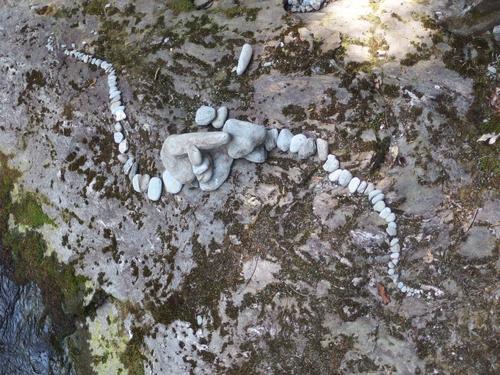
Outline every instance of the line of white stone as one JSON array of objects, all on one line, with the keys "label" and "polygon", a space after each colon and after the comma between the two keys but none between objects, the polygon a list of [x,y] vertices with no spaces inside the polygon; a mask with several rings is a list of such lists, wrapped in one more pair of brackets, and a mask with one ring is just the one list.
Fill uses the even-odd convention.
[{"label": "line of white stone", "polygon": [[[314,140],[302,134],[293,135],[288,129],[283,129],[278,133],[277,129],[268,129],[269,134],[273,138],[274,144],[271,149],[277,147],[284,152],[288,151],[298,154],[299,158],[304,159],[318,153],[319,160],[324,162],[323,169],[329,173],[328,178],[331,182],[347,188],[351,194],[362,194],[366,195],[373,208],[387,224],[386,231],[390,239],[390,258],[387,271],[388,275],[400,291],[410,296],[421,296],[423,292],[421,289],[410,287],[400,280],[400,275],[396,272],[399,261],[401,248],[397,236],[396,216],[386,204],[384,200],[385,197],[381,190],[376,189],[373,183],[364,181],[352,176],[351,172],[340,167],[340,162],[335,155],[328,154],[328,145],[326,141],[320,138]],[[126,119],[125,108],[121,101],[121,93],[118,88],[116,72],[112,64],[104,60],[74,49],[65,49],[64,54],[88,64],[92,64],[104,70],[108,77],[110,110],[115,119],[114,132],[114,140],[118,145],[120,154],[119,160],[124,163],[123,170],[132,182],[133,189],[138,193],[147,193],[148,198],[153,201],[159,201],[163,188],[163,180],[159,177],[151,177],[147,174],[143,175],[137,173],[139,166],[133,155],[125,156],[129,149],[128,141],[125,137],[122,121]],[[52,52],[56,49],[52,35],[47,42],[47,49]],[[227,108],[224,107],[224,117],[227,117]]]}]

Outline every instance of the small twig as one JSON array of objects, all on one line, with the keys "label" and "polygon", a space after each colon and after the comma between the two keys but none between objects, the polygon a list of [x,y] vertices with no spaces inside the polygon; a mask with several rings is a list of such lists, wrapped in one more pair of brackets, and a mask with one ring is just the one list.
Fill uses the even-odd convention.
[{"label": "small twig", "polygon": [[157,80],[158,74],[160,70],[160,68],[159,66],[155,72],[154,77],[155,82]]},{"label": "small twig", "polygon": [[471,221],[469,224],[469,225],[466,231],[465,232],[465,233],[469,233],[468,232],[471,228],[475,220],[479,210],[479,208],[476,208],[475,212]]},{"label": "small twig", "polygon": [[256,260],[254,269],[252,273],[247,281],[245,285],[245,287],[248,286],[256,271],[257,266],[259,258],[258,256],[256,259]]}]

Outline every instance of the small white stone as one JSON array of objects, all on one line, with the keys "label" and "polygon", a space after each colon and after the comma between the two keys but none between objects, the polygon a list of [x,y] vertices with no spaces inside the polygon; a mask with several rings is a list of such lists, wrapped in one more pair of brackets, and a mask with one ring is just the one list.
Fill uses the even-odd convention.
[{"label": "small white stone", "polygon": [[388,263],[388,267],[391,268],[395,268],[395,264],[391,261]]},{"label": "small white stone", "polygon": [[340,174],[338,182],[342,187],[346,187],[348,185],[352,178],[352,176],[351,172],[345,169],[343,169]]},{"label": "small white stone", "polygon": [[390,245],[391,246],[392,246],[399,243],[399,239],[397,238],[395,238],[391,240]]},{"label": "small white stone", "polygon": [[394,253],[399,253],[400,251],[400,245],[397,243],[395,244],[390,247],[390,251]]},{"label": "small white stone", "polygon": [[266,133],[265,143],[264,144],[266,151],[272,151],[275,147],[276,149],[277,141],[279,133],[278,129],[268,129]]},{"label": "small white stone", "polygon": [[162,175],[163,182],[167,191],[168,192],[172,194],[176,194],[180,192],[182,190],[183,184],[176,180],[171,173],[166,170],[165,170]]},{"label": "small white stone", "polygon": [[400,289],[402,289],[404,286],[403,282],[398,282],[397,287]]},{"label": "small white stone", "polygon": [[403,286],[404,287],[400,290],[404,293],[407,292],[407,286]]},{"label": "small white stone", "polygon": [[127,161],[128,157],[124,154],[119,154],[117,157],[118,159],[121,163],[125,163]]},{"label": "small white stone", "polygon": [[371,201],[372,204],[376,204],[378,202],[383,200],[384,198],[384,194],[381,193],[377,195],[372,198]]},{"label": "small white stone", "polygon": [[139,193],[141,192],[140,183],[141,175],[139,174],[135,174],[132,179],[132,184],[134,191],[138,192]]},{"label": "small white stone", "polygon": [[393,259],[399,259],[399,255],[400,257],[399,253],[391,253],[390,257]]},{"label": "small white stone", "polygon": [[127,152],[129,148],[127,139],[125,139],[121,141],[119,145],[119,152],[121,153],[125,153]]},{"label": "small white stone", "polygon": [[340,163],[334,155],[330,154],[331,155],[328,155],[327,161],[323,164],[323,168],[325,171],[330,173],[335,171],[340,168]]},{"label": "small white stone", "polygon": [[122,169],[123,169],[124,174],[128,175],[135,161],[135,158],[133,157],[129,157],[131,158],[128,158],[124,165]]},{"label": "small white stone", "polygon": [[117,121],[121,121],[126,119],[126,116],[123,110],[122,110],[115,112],[115,120]]},{"label": "small white stone", "polygon": [[217,113],[215,118],[212,122],[212,126],[215,128],[222,128],[228,116],[228,108],[224,106],[221,107],[217,109]]},{"label": "small white stone", "polygon": [[114,128],[116,132],[120,132],[124,129],[123,128],[121,124],[117,122],[116,124],[115,122]]},{"label": "small white stone", "polygon": [[374,189],[374,184],[372,183],[368,183],[367,187],[366,188],[364,193],[365,195],[369,195],[369,193],[371,193]]},{"label": "small white stone", "polygon": [[316,146],[317,150],[318,158],[320,161],[326,161],[328,157],[328,143],[326,140],[319,138],[317,139],[316,140]]},{"label": "small white stone", "polygon": [[397,227],[396,223],[392,222],[390,223],[389,223],[386,229],[386,233],[387,232],[389,236],[393,237],[397,235]]},{"label": "small white stone", "polygon": [[338,169],[329,174],[328,179],[332,182],[337,182],[339,178],[342,171],[341,169]]},{"label": "small white stone", "polygon": [[153,201],[157,201],[160,199],[162,190],[162,180],[158,177],[154,177],[150,179],[148,187],[147,195],[149,199]]},{"label": "small white stone", "polygon": [[277,141],[277,146],[281,151],[286,152],[289,150],[291,139],[293,138],[293,134],[287,129],[282,129],[279,134]]},{"label": "small white stone", "polygon": [[374,211],[379,212],[380,212],[384,209],[386,208],[384,201],[380,201],[376,203],[373,207]]},{"label": "small white stone", "polygon": [[348,187],[349,192],[353,194],[354,193],[356,192],[358,187],[361,182],[359,178],[355,177],[349,182]]},{"label": "small white stone", "polygon": [[387,223],[394,222],[396,219],[396,217],[394,213],[390,213],[392,214],[389,214],[387,218],[385,219]]},{"label": "small white stone", "polygon": [[389,214],[391,213],[391,209],[389,207],[385,207],[379,214],[379,215],[382,219],[386,219]]},{"label": "small white stone", "polygon": [[209,106],[204,106],[206,105],[199,107],[196,112],[195,119],[195,123],[199,126],[206,126],[210,124],[216,117],[216,110]]},{"label": "small white stone", "polygon": [[361,181],[361,182],[357,190],[357,193],[363,194],[367,186],[368,185],[366,181]]},{"label": "small white stone", "polygon": [[116,133],[115,131],[113,135],[114,139],[114,142],[118,144],[122,142],[124,140],[124,136],[123,135],[120,131],[116,131]]},{"label": "small white stone", "polygon": [[289,151],[293,153],[297,153],[300,149],[306,143],[307,139],[307,137],[303,134],[298,134],[294,136],[293,136],[290,143]]},{"label": "small white stone", "polygon": [[395,271],[393,268],[389,268],[388,270],[388,274],[390,275],[394,275]]},{"label": "small white stone", "polygon": [[238,61],[238,64],[236,70],[237,75],[242,75],[246,70],[249,64],[253,54],[253,50],[251,45],[247,43],[243,45]]}]

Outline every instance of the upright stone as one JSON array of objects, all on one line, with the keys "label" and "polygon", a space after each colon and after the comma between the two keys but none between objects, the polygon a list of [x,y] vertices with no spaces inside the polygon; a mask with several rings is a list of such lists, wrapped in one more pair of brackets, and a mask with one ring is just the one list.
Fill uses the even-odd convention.
[{"label": "upright stone", "polygon": [[252,46],[247,43],[243,45],[238,61],[238,63],[236,71],[237,75],[242,75],[246,70],[249,64],[252,57],[253,51]]}]

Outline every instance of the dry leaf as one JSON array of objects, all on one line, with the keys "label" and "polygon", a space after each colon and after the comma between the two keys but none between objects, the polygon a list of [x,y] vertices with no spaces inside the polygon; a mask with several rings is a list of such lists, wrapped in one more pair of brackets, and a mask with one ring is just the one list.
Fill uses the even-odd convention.
[{"label": "dry leaf", "polygon": [[391,302],[390,296],[389,295],[386,290],[385,286],[381,283],[378,283],[377,286],[378,295],[382,298],[382,301],[384,305],[386,305]]},{"label": "dry leaf", "polygon": [[433,255],[430,249],[429,250],[428,248],[427,253],[423,258],[423,260],[424,262],[429,264],[433,262],[434,258],[433,259]]}]

